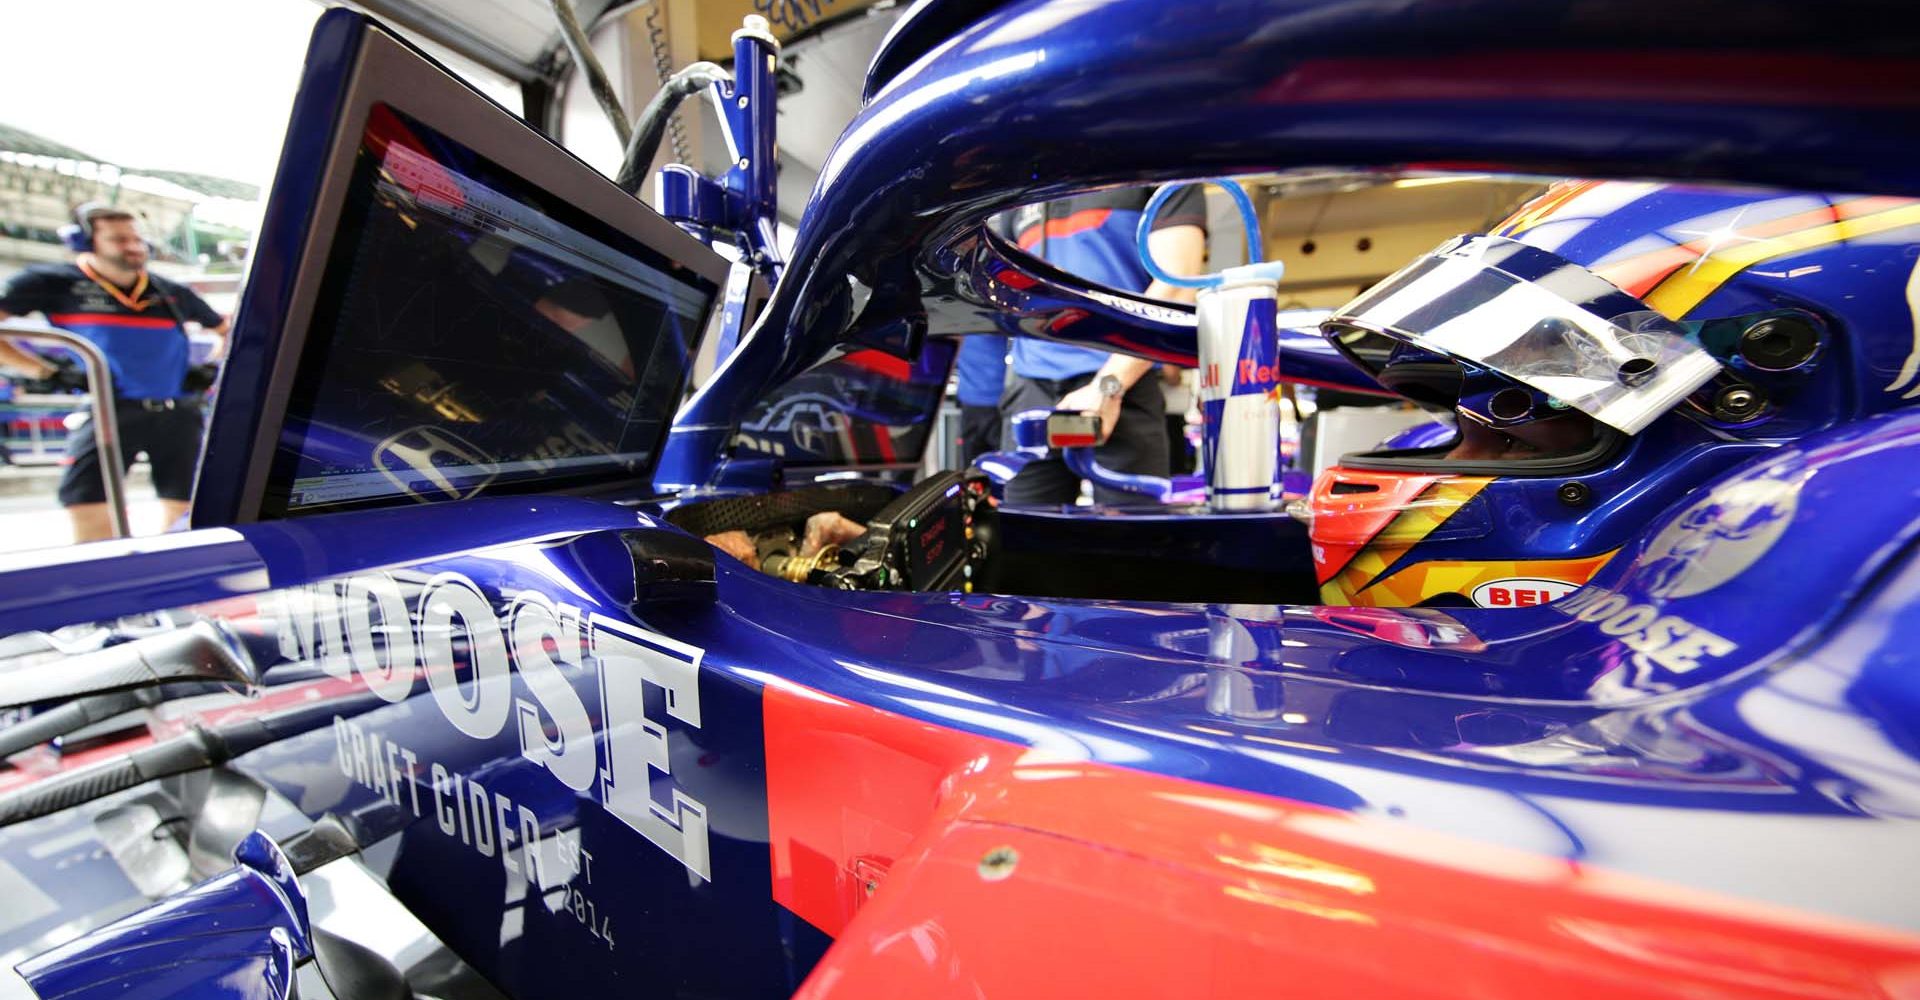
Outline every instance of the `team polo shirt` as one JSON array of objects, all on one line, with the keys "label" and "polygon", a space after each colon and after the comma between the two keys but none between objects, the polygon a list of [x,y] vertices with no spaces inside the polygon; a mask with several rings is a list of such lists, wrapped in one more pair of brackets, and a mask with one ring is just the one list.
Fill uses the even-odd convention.
[{"label": "team polo shirt", "polygon": [[18,316],[40,311],[52,325],[79,335],[95,344],[107,358],[117,398],[168,399],[183,395],[182,383],[190,367],[190,347],[181,319],[210,327],[218,326],[223,319],[193,291],[148,272],[145,285],[118,289],[118,296],[93,280],[76,264],[31,266],[12,277],[0,291],[0,312]]},{"label": "team polo shirt", "polygon": [[[1151,279],[1138,257],[1135,232],[1152,189],[1136,188],[1096,192],[1038,205],[1027,206],[1011,213],[1011,237],[1019,246],[1066,272],[1118,290],[1138,293],[1147,287]],[[1110,357],[1107,351],[1022,337],[1014,340],[1011,350],[1013,373],[1029,378],[1059,380],[1093,373]],[[1200,186],[1190,185],[1173,194],[1160,209],[1153,226],[1154,231],[1174,226],[1206,224],[1204,199]]]},{"label": "team polo shirt", "polygon": [[962,406],[996,406],[1003,391],[1007,366],[1008,345],[1006,337],[995,335],[973,335],[962,338],[956,363],[956,397]]}]

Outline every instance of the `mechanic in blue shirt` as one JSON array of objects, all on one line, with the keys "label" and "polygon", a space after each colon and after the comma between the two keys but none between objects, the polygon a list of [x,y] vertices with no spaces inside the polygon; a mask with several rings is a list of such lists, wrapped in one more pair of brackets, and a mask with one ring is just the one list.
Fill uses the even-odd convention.
[{"label": "mechanic in blue shirt", "polygon": [[[32,266],[12,277],[0,291],[0,318],[40,311],[53,325],[85,337],[99,347],[111,369],[124,464],[143,451],[148,455],[154,485],[170,525],[187,511],[200,443],[201,419],[199,398],[185,386],[190,367],[190,347],[184,323],[190,321],[224,336],[228,323],[193,291],[147,271],[149,247],[128,210],[90,202],[74,210],[82,234],[91,236],[91,250],[78,253],[72,264]],[[73,523],[76,542],[112,537],[112,527],[91,423],[69,437],[67,465],[58,494]],[[0,364],[36,378],[49,378],[62,370],[40,356],[0,340]]]},{"label": "mechanic in blue shirt", "polygon": [[962,338],[956,363],[956,395],[960,408],[961,467],[970,466],[977,456],[998,449],[1000,438],[1000,413],[998,404],[1004,390],[1008,365],[1007,337],[998,335],[975,335]]},{"label": "mechanic in blue shirt", "polygon": [[[999,407],[1004,422],[1020,411],[1041,408],[1099,411],[1105,440],[1095,451],[1101,465],[1122,472],[1166,477],[1171,463],[1160,380],[1147,377],[1154,362],[1079,346],[1022,337],[1012,341],[1010,380]],[[1152,190],[1139,188],[1101,191],[1012,211],[1010,236],[1021,247],[1065,271],[1114,288],[1164,300],[1193,301],[1193,292],[1151,280],[1137,257],[1135,231]],[[1205,204],[1199,185],[1184,187],[1161,207],[1149,241],[1155,259],[1169,274],[1200,274],[1205,259]],[[1047,505],[1074,503],[1080,493],[1081,481],[1058,459],[1030,462],[1006,487],[1008,503]],[[1137,496],[1095,485],[1094,500],[1101,504],[1137,502]]]}]

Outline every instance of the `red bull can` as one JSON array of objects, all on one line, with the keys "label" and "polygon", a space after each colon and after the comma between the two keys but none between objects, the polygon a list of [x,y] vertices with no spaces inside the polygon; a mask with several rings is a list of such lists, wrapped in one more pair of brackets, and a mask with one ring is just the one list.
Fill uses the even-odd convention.
[{"label": "red bull can", "polygon": [[1279,377],[1280,371],[1276,315],[1277,279],[1249,268],[1228,269],[1220,285],[1200,290],[1197,297],[1199,388],[1203,421],[1202,446],[1209,506],[1215,511],[1262,511],[1274,509],[1281,499]]}]

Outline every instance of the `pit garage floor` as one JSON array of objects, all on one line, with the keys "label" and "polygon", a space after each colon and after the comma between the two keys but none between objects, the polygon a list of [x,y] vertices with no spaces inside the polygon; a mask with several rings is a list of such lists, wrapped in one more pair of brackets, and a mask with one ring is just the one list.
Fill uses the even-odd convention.
[{"label": "pit garage floor", "polygon": [[[62,470],[58,464],[0,465],[0,553],[62,547],[73,543],[68,515],[58,505],[56,493]],[[135,465],[126,478],[131,530],[137,536],[156,535],[165,530],[163,509],[153,489],[147,467],[142,461]]]}]

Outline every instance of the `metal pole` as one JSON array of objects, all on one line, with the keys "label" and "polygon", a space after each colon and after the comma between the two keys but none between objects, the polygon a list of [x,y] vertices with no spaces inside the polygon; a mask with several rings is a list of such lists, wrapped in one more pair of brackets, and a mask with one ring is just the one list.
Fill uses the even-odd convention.
[{"label": "metal pole", "polygon": [[124,492],[122,455],[110,368],[104,356],[93,343],[73,333],[7,321],[0,321],[0,335],[10,339],[56,343],[79,353],[88,374],[96,447],[99,452],[105,499],[109,507],[115,538],[130,537],[130,531]]}]

